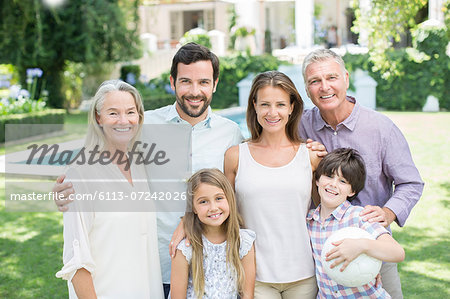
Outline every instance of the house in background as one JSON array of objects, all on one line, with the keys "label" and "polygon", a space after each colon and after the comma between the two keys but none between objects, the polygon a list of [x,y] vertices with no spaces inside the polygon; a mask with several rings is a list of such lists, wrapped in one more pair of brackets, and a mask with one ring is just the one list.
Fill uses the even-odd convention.
[{"label": "house in background", "polygon": [[[155,77],[168,70],[180,39],[186,32],[199,27],[204,30],[211,36],[213,52],[220,56],[225,55],[229,45],[231,36],[236,29],[244,27],[251,33],[251,37],[247,37],[253,54],[261,54],[265,52],[270,52],[276,56],[299,64],[305,55],[315,46],[327,46],[327,32],[332,26],[335,33],[335,47],[359,44],[366,46],[366,35],[363,29],[359,36],[350,31],[355,18],[350,0],[198,0],[143,0],[139,10],[140,21],[139,28],[144,48],[144,55],[140,60],[132,62],[141,65],[141,73],[150,78]],[[430,0],[428,7],[428,16],[438,18],[444,18],[437,8],[442,7],[443,0]],[[359,0],[360,9],[370,9],[371,0]],[[231,26],[232,19],[236,23]]]},{"label": "house in background", "polygon": [[[141,65],[141,72],[150,78],[158,75],[169,68],[173,56],[180,39],[187,31],[197,28],[201,28],[216,35],[218,40],[213,43],[212,50],[219,55],[225,55],[228,48],[233,31],[244,26],[252,35],[253,43],[251,48],[253,55],[293,46],[309,49],[314,45],[314,5],[321,8],[322,26],[337,25],[339,40],[339,44],[348,42],[348,35],[351,24],[346,17],[349,7],[350,0],[338,0],[334,1],[324,0],[216,0],[209,1],[201,0],[144,0],[139,8],[140,23],[139,28],[144,47],[144,57],[134,63]],[[233,17],[235,22],[234,29],[230,28]]]},{"label": "house in background", "polygon": [[224,32],[228,32],[228,10],[232,8],[232,4],[225,1],[210,1],[198,0],[188,1],[184,0],[172,1],[150,1],[146,0],[139,8],[140,24],[140,34],[152,34],[156,36],[157,42],[157,50],[175,48],[182,36],[188,31],[195,28],[201,28],[207,31],[216,30]]},{"label": "house in background", "polygon": [[[140,20],[139,29],[144,51],[143,57],[132,63],[140,65],[142,74],[149,78],[155,77],[166,71],[170,68],[172,58],[176,51],[177,46],[181,37],[188,31],[196,28],[200,28],[209,31],[223,32],[223,43],[228,40],[227,35],[229,28],[228,11],[233,8],[233,5],[225,1],[212,1],[196,0],[188,1],[184,0],[172,1],[160,1],[144,0],[139,8],[139,14]],[[216,49],[212,50],[218,54]],[[226,54],[224,49],[222,55]],[[223,48],[227,45],[223,44]]]}]

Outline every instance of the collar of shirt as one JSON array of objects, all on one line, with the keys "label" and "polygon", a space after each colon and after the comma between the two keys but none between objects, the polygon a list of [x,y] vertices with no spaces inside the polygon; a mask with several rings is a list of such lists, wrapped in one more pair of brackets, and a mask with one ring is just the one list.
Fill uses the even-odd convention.
[{"label": "collar of shirt", "polygon": [[[175,103],[170,107],[169,111],[166,116],[166,121],[169,123],[179,123],[181,122],[188,123],[188,122],[181,118],[176,108],[176,103]],[[208,106],[208,113],[206,118],[200,122],[193,126],[193,129],[202,128],[210,128],[211,126],[211,119],[212,111],[210,106]]]},{"label": "collar of shirt", "polygon": [[[328,219],[332,216],[337,220],[340,221],[348,208],[352,205],[351,204],[348,200],[346,200],[338,206],[331,214],[327,219],[322,220],[322,222],[323,222]],[[313,213],[307,216],[307,220],[311,220],[312,218],[315,222],[320,220],[320,210],[321,206],[319,203],[319,205],[313,212]]]},{"label": "collar of shirt", "polygon": [[[346,99],[350,102],[354,103],[355,105],[351,113],[344,121],[337,125],[337,129],[338,128],[342,125],[343,125],[352,131],[354,130],[359,114],[360,107],[358,102],[357,102],[355,98],[347,95]],[[316,106],[314,109],[314,122],[313,124],[314,130],[318,131],[324,128],[325,127],[331,128],[332,130],[331,126],[326,123],[323,119],[320,113],[320,111]]]}]

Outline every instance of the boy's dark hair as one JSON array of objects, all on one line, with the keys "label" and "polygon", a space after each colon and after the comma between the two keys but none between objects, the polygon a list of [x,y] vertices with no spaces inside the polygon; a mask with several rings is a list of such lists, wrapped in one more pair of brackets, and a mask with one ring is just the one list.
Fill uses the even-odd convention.
[{"label": "boy's dark hair", "polygon": [[339,148],[326,155],[319,164],[315,172],[315,180],[318,181],[321,175],[330,176],[337,173],[340,168],[343,177],[348,181],[352,188],[352,190],[355,194],[353,196],[346,198],[350,201],[356,197],[357,195],[364,187],[366,175],[365,165],[363,159],[357,150],[349,148]]},{"label": "boy's dark hair", "polygon": [[206,47],[192,42],[191,42],[182,46],[177,52],[173,58],[172,63],[170,74],[175,81],[177,77],[177,69],[178,63],[182,63],[188,65],[195,62],[200,61],[211,61],[213,69],[213,76],[214,84],[219,75],[219,60],[217,56],[213,53]]}]

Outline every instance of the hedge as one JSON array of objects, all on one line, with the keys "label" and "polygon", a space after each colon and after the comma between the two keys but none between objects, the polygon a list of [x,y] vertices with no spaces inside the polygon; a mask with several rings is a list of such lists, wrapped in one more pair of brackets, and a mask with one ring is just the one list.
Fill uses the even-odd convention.
[{"label": "hedge", "polygon": [[1,143],[5,142],[6,123],[7,124],[54,124],[54,126],[27,126],[27,130],[14,130],[14,136],[8,136],[9,141],[16,140],[28,137],[35,136],[52,132],[62,130],[64,125],[64,118],[66,111],[63,109],[48,109],[48,110],[23,114],[15,114],[3,116],[0,116],[0,125],[2,129],[0,132],[0,141]]},{"label": "hedge", "polygon": [[151,110],[159,108],[165,106],[173,104],[175,101],[175,95],[169,94],[161,94],[159,95],[150,96],[148,95],[142,95],[144,108],[146,110]]},{"label": "hedge", "polygon": [[140,77],[141,72],[140,67],[139,65],[123,65],[120,70],[120,79],[134,86]]}]

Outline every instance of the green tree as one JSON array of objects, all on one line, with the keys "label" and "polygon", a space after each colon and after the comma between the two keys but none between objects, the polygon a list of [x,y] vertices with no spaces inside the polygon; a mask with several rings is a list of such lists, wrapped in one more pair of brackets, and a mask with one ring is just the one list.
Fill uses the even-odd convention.
[{"label": "green tree", "polygon": [[56,8],[50,8],[44,5],[41,0],[0,0],[0,63],[9,63],[15,65],[20,75],[23,86],[25,82],[27,68],[38,67],[44,71],[45,88],[49,91],[49,104],[54,107],[64,107],[65,98],[61,89],[63,81],[63,73],[66,61],[88,63],[116,62],[124,59],[128,60],[138,57],[140,53],[139,41],[137,33],[138,10],[138,0],[129,1],[123,0],[67,0],[63,6]]},{"label": "green tree", "polygon": [[419,10],[425,6],[428,2],[427,0],[371,0],[371,7],[367,10],[361,10],[359,4],[360,0],[355,0],[353,3],[355,10],[356,20],[352,29],[355,33],[361,33],[362,29],[367,32],[368,36],[369,57],[374,66],[375,71],[379,70],[385,73],[386,78],[396,73],[397,67],[394,61],[390,60],[386,52],[393,51],[392,45],[394,41],[396,42],[400,41],[402,35],[409,29],[413,29],[417,26],[415,18]]}]

